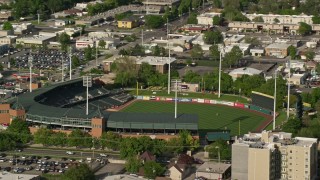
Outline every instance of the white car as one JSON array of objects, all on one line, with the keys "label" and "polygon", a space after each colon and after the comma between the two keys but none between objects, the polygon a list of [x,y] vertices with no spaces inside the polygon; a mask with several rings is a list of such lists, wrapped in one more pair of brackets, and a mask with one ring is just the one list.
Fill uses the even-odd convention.
[{"label": "white car", "polygon": [[66,154],[71,155],[75,154],[75,153],[71,151],[67,151]]},{"label": "white car", "polygon": [[101,153],[100,156],[102,157],[106,157],[109,156],[103,153]]}]

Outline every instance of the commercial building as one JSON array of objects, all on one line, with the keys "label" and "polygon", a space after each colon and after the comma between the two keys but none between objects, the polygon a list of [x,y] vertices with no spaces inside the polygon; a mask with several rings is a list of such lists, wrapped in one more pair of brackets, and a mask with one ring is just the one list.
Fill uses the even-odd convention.
[{"label": "commercial building", "polygon": [[76,40],[76,48],[78,49],[87,48],[88,46],[93,47],[94,47],[95,41],[91,38],[83,38]]},{"label": "commercial building", "polygon": [[224,40],[224,44],[227,46],[235,43],[240,43],[245,37],[245,35],[232,35],[228,37],[227,36]]},{"label": "commercial building", "polygon": [[146,12],[146,14],[158,14],[165,9],[165,7],[173,8],[171,7],[179,4],[180,0],[144,0],[142,2],[145,8]]},{"label": "commercial building", "polygon": [[89,32],[88,35],[89,38],[98,38],[96,39],[103,38],[107,38],[112,36],[111,32],[98,31],[96,32]]},{"label": "commercial building", "polygon": [[285,58],[288,54],[288,48],[290,45],[291,44],[281,43],[275,43],[271,44],[266,47],[265,48],[265,55],[268,56],[274,56],[278,58]]},{"label": "commercial building", "polygon": [[285,179],[306,180],[314,180],[317,178],[318,152],[317,153],[318,142],[316,138],[308,138],[298,137],[292,138],[292,133],[263,131],[262,133],[253,133],[245,134],[242,138],[236,139],[235,143],[232,146],[232,179],[265,180]]},{"label": "commercial building", "polygon": [[168,70],[169,62],[170,60],[170,64],[176,61],[176,58],[172,57],[170,59],[167,57],[148,56],[147,56],[146,57],[140,58],[137,59],[136,63],[139,67],[142,63],[147,63],[151,65],[153,68],[155,70],[162,74],[166,73]]},{"label": "commercial building", "polygon": [[121,20],[118,20],[118,28],[122,28],[131,29],[136,27],[139,26],[139,23],[137,19],[133,17],[128,17]]},{"label": "commercial building", "polygon": [[0,22],[5,22],[11,19],[12,17],[12,12],[9,10],[1,10],[0,13]]},{"label": "commercial building", "polygon": [[312,18],[314,16],[304,15],[306,14],[296,15],[288,15],[270,14],[244,14],[250,21],[254,21],[255,18],[261,17],[265,23],[284,24],[298,24],[301,22],[303,22],[311,25],[312,23],[313,25]]},{"label": "commercial building", "polygon": [[27,46],[35,45],[38,46],[48,45],[49,43],[50,42],[55,40],[56,36],[45,36],[39,35],[35,35],[31,37],[24,37],[16,39],[16,44],[19,44]]},{"label": "commercial building", "polygon": [[231,175],[231,164],[220,163],[212,162],[206,162],[200,166],[196,171],[196,177],[203,177],[207,179],[229,179]]},{"label": "commercial building", "polygon": [[4,44],[13,45],[16,41],[17,36],[13,36],[10,35],[6,36],[0,37],[0,44]]},{"label": "commercial building", "polygon": [[205,25],[213,26],[213,17],[217,16],[220,17],[221,15],[221,13],[211,12],[209,13],[204,13],[197,16],[197,18],[198,24]]}]

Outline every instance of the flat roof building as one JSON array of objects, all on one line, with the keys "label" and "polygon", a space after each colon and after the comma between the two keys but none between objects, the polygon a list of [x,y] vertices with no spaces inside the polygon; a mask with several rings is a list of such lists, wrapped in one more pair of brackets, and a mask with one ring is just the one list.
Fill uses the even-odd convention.
[{"label": "flat roof building", "polygon": [[220,163],[214,162],[206,162],[200,166],[196,171],[196,177],[203,177],[207,179],[229,179],[231,175],[231,164]]},{"label": "flat roof building", "polygon": [[244,75],[250,75],[248,76],[257,75],[261,75],[262,73],[262,71],[252,68],[248,67],[244,67],[246,68],[239,68],[232,70],[229,74],[233,79],[234,80],[235,80],[240,77]]},{"label": "flat roof building", "polygon": [[253,133],[245,134],[242,138],[236,139],[235,143],[232,146],[232,179],[246,179],[250,180],[263,179],[295,179],[299,180],[306,179],[312,180],[317,178],[317,164],[318,151],[317,153],[318,142],[316,138],[310,138],[298,137],[292,138],[292,133],[278,132],[264,131],[261,133]]},{"label": "flat roof building", "polygon": [[271,44],[266,47],[265,48],[265,52],[266,56],[274,56],[278,58],[283,58],[287,56],[288,54],[288,48],[290,45],[291,44],[283,43],[274,43],[272,44]]},{"label": "flat roof building", "polygon": [[16,39],[16,43],[19,44],[25,45],[27,46],[36,45],[38,46],[45,45],[49,44],[49,42],[54,40],[57,37],[55,36],[47,36],[37,35],[33,35],[35,36],[28,37],[24,37]]},{"label": "flat roof building", "polygon": [[205,25],[213,26],[213,17],[215,16],[219,16],[220,18],[221,14],[222,13],[210,12],[206,12],[208,13],[204,13],[197,16],[198,24]]},{"label": "flat roof building", "polygon": [[[299,24],[300,22],[304,22],[308,24],[313,24],[312,17],[313,17],[311,14],[311,16],[303,14],[299,15],[288,15],[270,14],[257,14],[253,13],[255,14],[244,14],[250,21],[254,21],[255,18],[260,17],[263,19],[265,23],[284,24]],[[278,20],[279,22],[274,22]],[[276,18],[277,20],[275,20]]]},{"label": "flat roof building", "polygon": [[[154,69],[160,73],[164,74],[165,73],[168,71],[169,57],[165,57],[149,56],[145,56],[147,57],[139,58],[137,59],[136,63],[137,65],[141,65],[143,63],[147,63],[151,65]],[[176,58],[172,57],[170,59],[170,63],[172,63],[176,61]]]}]

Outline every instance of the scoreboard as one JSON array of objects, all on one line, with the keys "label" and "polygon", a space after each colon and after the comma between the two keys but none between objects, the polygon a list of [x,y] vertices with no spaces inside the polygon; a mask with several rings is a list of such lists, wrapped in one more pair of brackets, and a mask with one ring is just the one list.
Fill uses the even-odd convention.
[{"label": "scoreboard", "polygon": [[252,91],[252,95],[251,96],[252,100],[252,104],[263,108],[266,109],[273,111],[274,103],[274,97],[266,94],[254,91]]}]

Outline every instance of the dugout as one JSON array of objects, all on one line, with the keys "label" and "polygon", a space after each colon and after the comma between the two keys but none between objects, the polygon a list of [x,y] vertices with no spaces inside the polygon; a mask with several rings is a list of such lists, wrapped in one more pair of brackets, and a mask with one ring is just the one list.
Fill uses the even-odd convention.
[{"label": "dugout", "polygon": [[190,131],[194,135],[198,135],[198,115],[192,114],[178,114],[178,118],[174,118],[174,113],[137,113],[129,112],[131,113],[123,112],[119,112],[115,113],[111,113],[106,122],[106,127],[107,131],[111,130],[112,131],[128,133],[148,133],[175,134],[184,129]]}]

